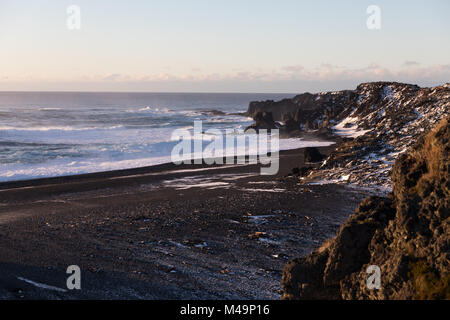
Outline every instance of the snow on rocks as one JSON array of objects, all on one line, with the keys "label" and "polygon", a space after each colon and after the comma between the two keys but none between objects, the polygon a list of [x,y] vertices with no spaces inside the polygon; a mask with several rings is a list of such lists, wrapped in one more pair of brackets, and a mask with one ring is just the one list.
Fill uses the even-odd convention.
[{"label": "snow on rocks", "polygon": [[330,134],[341,137],[342,141],[337,148],[323,163],[320,170],[311,173],[312,176],[319,175],[318,180],[369,186],[378,186],[384,189],[391,186],[390,173],[392,165],[396,158],[411,147],[420,135],[432,129],[444,117],[449,114],[450,104],[450,84],[429,88],[422,88],[416,85],[393,82],[372,82],[360,84],[355,90],[346,90],[330,92],[322,92],[317,94],[305,93],[298,95],[291,99],[285,99],[278,101],[251,102],[246,115],[253,117],[261,112],[272,113],[274,121],[281,121],[288,118],[294,131],[308,131],[326,136]]},{"label": "snow on rocks", "polygon": [[356,117],[351,117],[349,116],[343,120],[338,124],[336,126],[330,127],[334,130],[333,132],[334,134],[342,136],[355,138],[364,134],[370,131],[371,130],[363,130],[359,129],[356,123],[359,119]]},{"label": "snow on rocks", "polygon": [[311,176],[322,180],[354,184],[362,186],[377,186],[385,190],[390,190],[392,185],[390,176],[392,165],[397,158],[414,144],[419,136],[435,127],[441,119],[449,115],[450,111],[450,87],[446,85],[432,88],[422,88],[412,85],[396,83],[381,83],[372,83],[362,84],[356,89],[359,93],[354,104],[348,106],[348,111],[341,112],[349,116],[338,119],[339,123],[332,127],[334,133],[352,139],[344,139],[333,153],[323,162],[320,170],[312,173]]}]

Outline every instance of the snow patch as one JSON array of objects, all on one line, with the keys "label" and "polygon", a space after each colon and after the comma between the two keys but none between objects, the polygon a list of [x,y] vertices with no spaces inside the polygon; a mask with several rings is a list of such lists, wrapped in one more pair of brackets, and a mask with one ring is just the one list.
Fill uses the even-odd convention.
[{"label": "snow patch", "polygon": [[336,135],[355,138],[360,136],[372,130],[360,130],[358,127],[357,123],[359,119],[358,117],[347,117],[338,124],[337,125],[332,127],[333,130]]}]

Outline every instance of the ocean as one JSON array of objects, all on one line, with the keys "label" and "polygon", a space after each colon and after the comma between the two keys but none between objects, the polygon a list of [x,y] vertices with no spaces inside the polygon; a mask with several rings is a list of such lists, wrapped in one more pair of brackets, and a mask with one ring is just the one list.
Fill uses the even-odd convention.
[{"label": "ocean", "polygon": [[[204,131],[213,128],[221,130],[230,129],[241,131],[252,123],[252,119],[238,114],[246,111],[250,101],[289,98],[294,95],[284,94],[171,93],[84,93],[62,92],[0,92],[0,181],[10,181],[105,171],[147,166],[171,162],[170,154],[177,142],[171,140],[172,131],[181,127],[191,131],[195,121],[201,119]],[[280,149],[290,149],[304,146],[306,142],[299,139],[281,139]]]}]

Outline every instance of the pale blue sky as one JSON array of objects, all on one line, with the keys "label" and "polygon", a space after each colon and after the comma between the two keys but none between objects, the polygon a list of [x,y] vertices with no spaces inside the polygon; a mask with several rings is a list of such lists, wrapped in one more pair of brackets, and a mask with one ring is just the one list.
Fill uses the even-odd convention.
[{"label": "pale blue sky", "polygon": [[[60,0],[35,1],[15,0],[0,0],[0,90],[139,91],[270,92],[300,92],[352,88],[362,81],[393,80],[429,85],[450,82],[450,0],[422,1],[360,1],[229,0],[225,1],[205,0],[176,1]],[[381,7],[381,30],[368,30],[366,8],[372,4]],[[78,5],[81,10],[81,30],[68,30],[66,9],[70,5]]]}]

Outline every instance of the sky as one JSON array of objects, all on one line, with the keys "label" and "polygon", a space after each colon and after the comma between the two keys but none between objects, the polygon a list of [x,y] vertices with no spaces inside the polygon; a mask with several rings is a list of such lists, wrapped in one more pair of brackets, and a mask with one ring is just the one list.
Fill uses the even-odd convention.
[{"label": "sky", "polygon": [[[424,86],[432,86],[450,82],[450,0],[409,1],[345,0],[338,1],[262,0],[163,0],[70,0],[0,0],[0,91],[134,91],[157,92],[267,92],[292,93],[347,89],[352,89],[362,82],[386,80],[412,83]],[[372,4],[379,8],[379,15],[366,11]],[[381,22],[375,29],[368,27],[367,20]],[[73,6],[79,9],[79,15],[69,9]]]}]

